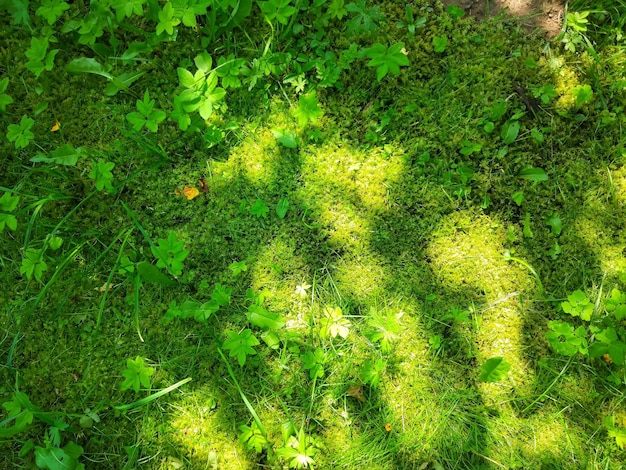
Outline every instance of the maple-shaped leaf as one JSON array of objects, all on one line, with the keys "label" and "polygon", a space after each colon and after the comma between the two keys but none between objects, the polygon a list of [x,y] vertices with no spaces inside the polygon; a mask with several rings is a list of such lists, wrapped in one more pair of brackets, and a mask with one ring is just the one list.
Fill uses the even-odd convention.
[{"label": "maple-shaped leaf", "polygon": [[261,200],[257,198],[254,204],[249,209],[249,213],[258,217],[259,218],[261,217],[266,218],[269,211],[269,207]]},{"label": "maple-shaped leaf", "polygon": [[115,166],[114,162],[109,162],[101,160],[92,163],[92,168],[88,176],[93,179],[95,183],[96,189],[100,191],[106,188],[110,193],[115,191],[113,187],[111,182],[113,178],[113,175],[111,171]]},{"label": "maple-shaped leaf", "polygon": [[243,367],[246,361],[246,357],[250,355],[256,355],[257,353],[253,347],[260,344],[259,340],[253,335],[250,329],[246,329],[240,333],[229,331],[225,332],[228,338],[223,344],[223,348],[230,350],[229,357],[236,357],[240,366]]},{"label": "maple-shaped leaf", "polygon": [[304,126],[310,122],[314,122],[324,114],[323,110],[319,106],[315,90],[308,93],[301,95],[299,99],[299,105],[294,113],[300,125]]},{"label": "maple-shaped leaf", "polygon": [[144,364],[144,358],[138,356],[134,359],[127,359],[127,368],[122,373],[125,379],[121,386],[122,391],[131,388],[136,392],[138,392],[141,386],[147,389],[151,387],[150,378],[155,372],[154,368],[148,367]]},{"label": "maple-shaped leaf", "polygon": [[177,240],[175,232],[170,231],[167,239],[158,239],[158,246],[152,246],[151,250],[156,259],[158,260],[157,267],[166,267],[171,274],[175,276],[182,274],[183,264],[184,259],[188,256],[189,252],[183,249],[184,243],[185,242]]},{"label": "maple-shaped leaf", "polygon": [[22,261],[22,265],[20,269],[20,273],[26,276],[29,281],[34,276],[40,282],[44,271],[45,271],[49,268],[43,259],[43,251],[31,248],[28,248],[24,254],[25,256]]},{"label": "maple-shaped leaf", "polygon": [[409,62],[403,41],[392,45],[388,49],[384,44],[377,43],[364,51],[364,56],[371,59],[367,66],[377,68],[377,80],[380,81],[390,72],[394,75],[399,75],[401,66],[408,66]]}]

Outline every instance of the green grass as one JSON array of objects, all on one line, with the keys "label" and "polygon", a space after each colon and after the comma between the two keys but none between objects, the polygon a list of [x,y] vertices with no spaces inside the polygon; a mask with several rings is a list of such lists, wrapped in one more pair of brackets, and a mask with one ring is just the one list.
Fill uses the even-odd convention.
[{"label": "green grass", "polygon": [[[626,426],[623,385],[606,380],[612,371],[624,377],[624,367],[577,355],[570,358],[555,354],[545,335],[550,320],[571,320],[559,306],[577,288],[593,299],[606,297],[614,286],[624,290],[626,181],[622,131],[624,90],[611,84],[622,79],[622,48],[598,41],[594,58],[581,50],[573,53],[522,30],[514,20],[480,23],[471,19],[455,20],[436,4],[417,2],[428,22],[412,36],[395,25],[405,17],[403,2],[376,2],[387,19],[375,36],[349,37],[340,20],[331,20],[323,50],[339,54],[355,41],[361,49],[375,43],[404,42],[410,65],[376,82],[376,71],[359,58],[342,72],[337,86],[315,88],[323,116],[303,127],[295,117],[300,95],[284,80],[287,71],[262,76],[255,88],[227,89],[228,109],[210,119],[225,132],[223,141],[208,148],[200,133],[184,133],[171,118],[160,124],[158,133],[134,132],[125,117],[148,88],[158,108],[171,112],[179,84],[176,67],[194,70],[193,59],[202,49],[199,33],[180,25],[175,41],[159,42],[137,62],[108,59],[115,73],[132,70],[147,72],[128,91],[105,97],[105,77],[66,74],[63,66],[74,58],[96,54],[70,36],[59,37],[55,68],[38,79],[24,66],[32,32],[22,24],[0,28],[3,49],[0,72],[14,101],[0,117],[2,130],[27,115],[35,119],[34,143],[22,151],[1,137],[0,190],[19,194],[18,229],[0,232],[0,402],[8,403],[19,389],[43,412],[65,413],[61,447],[71,441],[82,447],[84,468],[279,468],[276,452],[303,429],[318,468],[622,468],[626,455],[602,422],[613,415],[619,428]],[[247,320],[248,289],[265,296],[263,307],[285,320],[275,350],[262,342],[242,367],[221,347],[227,332],[248,329],[260,340],[262,331]],[[123,257],[155,264],[150,245],[172,231],[189,252],[182,274],[169,286],[118,273]],[[209,48],[215,62],[218,54],[261,59],[271,31],[256,7],[242,27],[219,33]],[[52,424],[37,419],[20,433],[0,439],[0,467],[33,468],[35,455],[19,452],[28,441],[45,448]],[[191,318],[162,323],[171,301],[206,303],[217,283],[232,288],[231,301],[203,323]],[[38,281],[19,274],[25,248],[42,248],[51,232],[64,239],[59,250],[45,252],[49,268]],[[149,390],[121,390],[126,360],[140,356],[155,370]],[[74,166],[28,162],[39,151],[50,152],[65,142],[88,149],[89,156]],[[119,46],[102,39],[116,57],[155,23],[135,15],[118,32]],[[525,109],[515,83],[529,91],[553,83],[559,96],[534,113]],[[252,407],[270,445],[258,454],[239,441],[240,425],[253,425]],[[94,190],[90,163],[99,159],[112,162],[116,194]],[[495,384],[478,381],[483,362],[500,355],[512,365],[507,377]],[[282,52],[312,41],[276,23],[271,52]],[[346,338],[323,335],[326,309],[339,307],[350,328]],[[519,110],[520,134],[502,155],[501,126]],[[145,405],[128,410],[116,410],[187,378],[193,380]],[[313,379],[301,356],[318,351],[324,355],[324,375]],[[483,129],[497,100],[507,102],[507,111],[490,134]],[[516,175],[526,167],[544,168],[550,179],[535,184]],[[372,333],[377,315],[387,320],[389,351]],[[590,103],[577,104],[573,88],[590,83],[595,95]],[[202,179],[209,188],[190,201],[178,193]],[[271,130],[293,132],[298,148],[281,146]],[[563,231],[557,238],[544,220],[555,211],[562,221]],[[266,219],[248,211],[258,198],[270,208]],[[448,37],[446,51],[434,53],[432,37]],[[277,216],[275,206],[284,197],[291,203],[284,219]],[[362,372],[377,361],[384,366],[373,381]],[[301,22],[315,32],[313,13],[301,12]],[[14,424],[6,409],[0,417],[0,432]],[[243,260],[248,269],[234,276],[229,264]],[[461,154],[465,141],[479,145],[476,153]],[[307,73],[307,92],[317,81],[315,69]],[[525,201],[519,207],[510,196],[523,190]],[[543,143],[530,138],[533,127],[543,132]],[[35,116],[34,109],[44,100],[49,108]],[[95,410],[99,422],[80,420]],[[59,133],[49,131],[55,120],[61,124]],[[562,253],[552,255],[556,240]]]}]

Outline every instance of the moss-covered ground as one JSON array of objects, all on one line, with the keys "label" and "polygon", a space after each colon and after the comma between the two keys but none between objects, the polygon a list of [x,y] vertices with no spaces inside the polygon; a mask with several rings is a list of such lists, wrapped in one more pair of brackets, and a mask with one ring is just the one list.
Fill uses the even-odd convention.
[{"label": "moss-covered ground", "polygon": [[[607,416],[624,425],[624,366],[586,357],[557,355],[545,337],[551,320],[573,320],[560,306],[573,291],[583,290],[594,303],[626,281],[626,172],[623,154],[623,49],[570,52],[504,18],[483,22],[453,16],[436,3],[418,2],[413,7],[428,20],[413,35],[395,25],[405,19],[405,2],[376,2],[386,19],[373,37],[349,35],[338,18],[326,29],[319,48],[339,54],[350,47],[402,41],[410,64],[378,81],[366,58],[354,60],[332,87],[317,86],[314,93],[323,116],[303,124],[297,120],[300,95],[318,84],[314,68],[303,91],[268,71],[255,87],[228,88],[224,108],[210,119],[225,137],[209,146],[200,132],[184,132],[168,117],[155,132],[133,131],[126,117],[147,88],[157,107],[170,113],[179,88],[178,66],[194,71],[193,58],[202,51],[202,33],[179,25],[177,39],[159,43],[139,60],[109,61],[122,69],[146,72],[126,92],[105,96],[106,77],[66,73],[64,66],[74,58],[109,54],[59,34],[54,69],[36,78],[25,66],[32,31],[7,17],[0,21],[0,72],[14,101],[0,117],[3,130],[26,115],[35,119],[33,142],[22,150],[1,136],[0,191],[20,196],[16,229],[0,232],[0,402],[9,403],[19,390],[44,413],[15,435],[0,434],[0,468],[33,468],[36,462],[28,441],[40,448],[55,448],[51,428],[60,429],[60,447],[71,441],[84,448],[79,460],[87,468],[278,468],[299,462],[281,455],[290,436],[304,446],[320,469],[622,468],[626,454],[604,424]],[[248,60],[294,48],[314,55],[308,16],[302,15],[304,30],[281,42],[279,23],[274,38],[256,5],[244,23],[207,47],[213,58],[230,53]],[[174,285],[122,271],[121,262],[157,264],[150,245],[172,232],[189,253],[178,277],[159,269]],[[208,302],[216,284],[232,289],[230,301],[202,323],[191,318],[163,321],[173,302]],[[263,307],[283,319],[274,348],[261,339],[263,331],[247,320],[251,290],[264,298]],[[28,248],[40,249],[51,234],[63,239],[62,247],[42,255],[49,268],[37,279],[20,271]],[[260,341],[242,368],[223,346],[228,333],[249,329]],[[128,359],[140,357],[155,371],[147,388],[121,390]],[[84,148],[87,156],[71,166],[29,160],[39,152],[48,153],[65,143]],[[113,162],[113,191],[97,191],[89,175],[98,160]],[[511,365],[508,374],[496,382],[478,381],[483,363],[501,356]],[[258,453],[242,439],[242,425],[253,426],[251,407],[264,429],[267,442]],[[149,20],[135,17],[118,35],[109,57],[120,54]],[[141,406],[116,410],[188,377],[193,380]],[[533,91],[553,84],[555,95],[527,110]],[[548,179],[539,182],[521,177],[528,168],[543,169]],[[0,431],[17,423],[8,404],[0,420]],[[295,136],[296,147],[281,145],[275,131]],[[330,309],[341,308],[341,321],[328,331]],[[258,199],[270,208],[265,217],[250,211]],[[433,38],[448,37],[446,49],[436,53]],[[594,92],[588,102],[576,93],[587,84]],[[285,198],[290,205],[282,218],[274,207]],[[181,193],[187,186],[201,190],[193,200]],[[509,143],[505,127],[512,124],[520,129]],[[316,375],[306,362],[313,356],[322,370]],[[242,261],[247,269],[237,274],[231,265]],[[545,222],[559,219],[562,231]],[[34,115],[42,101],[48,108]]]}]

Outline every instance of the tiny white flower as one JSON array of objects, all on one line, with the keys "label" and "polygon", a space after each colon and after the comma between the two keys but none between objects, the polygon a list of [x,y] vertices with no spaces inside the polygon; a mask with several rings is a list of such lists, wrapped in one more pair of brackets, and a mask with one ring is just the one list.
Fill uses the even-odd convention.
[{"label": "tiny white flower", "polygon": [[301,298],[305,298],[307,296],[307,292],[306,291],[312,286],[305,283],[304,284],[296,286],[296,288],[295,293],[301,297]]}]

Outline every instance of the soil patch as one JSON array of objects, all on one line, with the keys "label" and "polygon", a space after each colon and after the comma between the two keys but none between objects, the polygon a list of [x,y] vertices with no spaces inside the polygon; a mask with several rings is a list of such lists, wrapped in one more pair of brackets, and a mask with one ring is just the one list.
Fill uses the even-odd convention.
[{"label": "soil patch", "polygon": [[503,15],[507,15],[518,18],[524,26],[531,30],[542,30],[547,37],[555,37],[561,30],[563,22],[564,12],[564,0],[442,0],[444,6],[455,5],[459,5],[466,13],[479,19],[483,19]]}]

